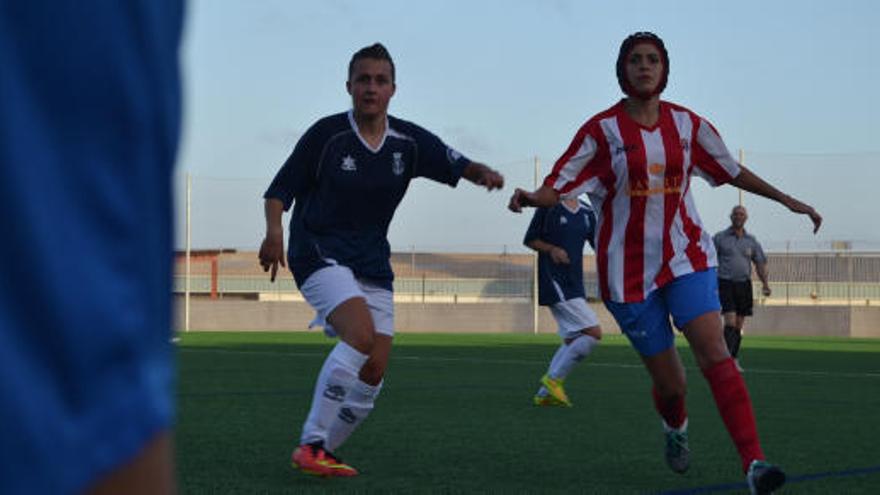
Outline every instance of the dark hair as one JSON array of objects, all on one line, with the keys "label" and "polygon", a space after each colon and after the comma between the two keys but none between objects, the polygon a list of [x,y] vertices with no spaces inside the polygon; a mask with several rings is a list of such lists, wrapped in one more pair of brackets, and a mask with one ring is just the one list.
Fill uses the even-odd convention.
[{"label": "dark hair", "polygon": [[662,77],[653,93],[649,96],[660,94],[665,88],[667,83],[669,71],[669,59],[668,54],[662,39],[658,36],[650,32],[637,32],[627,37],[622,43],[618,56],[616,66],[616,70],[618,82],[623,92],[628,95],[635,96],[635,91],[627,79],[625,70],[627,57],[634,46],[640,43],[649,43],[654,45],[660,53],[664,67]]},{"label": "dark hair", "polygon": [[379,60],[385,60],[389,62],[391,69],[392,83],[395,79],[395,66],[390,54],[386,48],[382,44],[377,42],[372,45],[362,48],[353,54],[349,64],[348,74],[349,80],[352,75],[355,62],[358,60],[367,58]]}]

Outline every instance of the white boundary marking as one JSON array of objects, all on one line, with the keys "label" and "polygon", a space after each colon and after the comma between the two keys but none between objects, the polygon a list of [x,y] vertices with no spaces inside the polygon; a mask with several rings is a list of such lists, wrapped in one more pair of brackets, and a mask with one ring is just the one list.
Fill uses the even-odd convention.
[{"label": "white boundary marking", "polygon": [[[489,364],[547,365],[547,360],[487,359],[448,357],[431,357],[392,355],[392,361],[452,362]],[[813,370],[794,370],[749,368],[743,373],[747,374],[768,374],[802,376],[820,376],[850,378],[880,378],[880,371],[873,371],[860,373]],[[227,354],[249,354],[266,356],[322,358],[326,357],[326,353],[273,352],[267,351],[236,350],[190,347],[179,347],[177,352],[197,352]],[[597,363],[586,360],[580,366],[628,369],[644,369],[643,364],[607,363]],[[685,368],[693,370],[695,368],[686,366]]]}]

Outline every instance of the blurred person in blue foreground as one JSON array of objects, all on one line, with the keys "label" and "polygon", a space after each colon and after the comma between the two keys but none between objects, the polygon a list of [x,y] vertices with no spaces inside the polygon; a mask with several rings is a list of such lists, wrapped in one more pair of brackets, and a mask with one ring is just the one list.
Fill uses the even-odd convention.
[{"label": "blurred person in blue foreground", "polygon": [[177,150],[180,118],[180,83],[178,59],[184,8],[178,0],[97,0],[93,2],[60,0],[0,2],[0,206],[2,210],[0,254],[0,486],[1,494],[174,494],[172,432],[174,410],[171,332],[172,207],[171,176]]},{"label": "blurred person in blue foreground", "polygon": [[490,191],[503,187],[503,176],[485,165],[471,161],[425,129],[387,114],[388,105],[396,90],[394,62],[385,47],[377,43],[357,51],[350,60],[346,87],[352,99],[353,109],[320,119],[303,135],[265,193],[266,234],[259,253],[260,263],[274,281],[279,265],[285,266],[282,213],[295,203],[290,222],[290,241],[287,256],[297,286],[317,314],[316,322],[329,337],[340,337],[318,375],[311,407],[298,447],[293,451],[291,463],[302,472],[322,476],[355,476],[359,472],[333,454],[372,410],[383,383],[394,334],[393,283],[387,230],[412,178],[423,177],[455,187],[461,177]]},{"label": "blurred person in blue foreground", "polygon": [[595,232],[596,217],[591,207],[575,198],[562,200],[554,207],[536,208],[524,238],[524,244],[538,253],[538,297],[540,305],[548,306],[556,322],[562,343],[553,356],[547,371],[540,379],[541,385],[533,399],[534,405],[572,407],[571,402],[564,388],[564,382],[575,366],[590,354],[601,338],[602,334],[597,316],[587,303],[583,275],[583,251],[586,241],[592,245]]},{"label": "blurred person in blue foreground", "polygon": [[727,183],[778,202],[794,213],[808,215],[816,232],[823,218],[811,207],[776,189],[733,159],[717,131],[709,122],[685,107],[659,99],[669,76],[669,57],[663,41],[653,33],[640,32],[627,37],[621,45],[616,64],[617,79],[626,98],[593,117],[581,127],[540,188],[533,192],[516,189],[508,207],[517,213],[523,206],[552,206],[562,197],[574,197],[586,192],[598,214],[597,268],[603,301],[640,356],[651,377],[655,409],[661,417],[666,441],[665,454],[667,463],[674,472],[685,473],[690,463],[687,430],[685,370],[675,347],[670,317],[686,338],[713,395],[718,410],[738,453],[752,493],[769,493],[785,483],[785,474],[779,467],[766,462],[758,436],[751,400],[745,383],[724,343],[717,290],[716,255],[709,233],[702,226],[690,188],[691,176],[698,175],[714,187]]},{"label": "blurred person in blue foreground", "polygon": [[718,285],[724,325],[724,338],[729,352],[733,358],[739,371],[743,371],[738,358],[742,339],[742,332],[745,318],[753,314],[753,291],[751,279],[751,265],[755,264],[756,272],[762,284],[762,296],[769,297],[772,293],[768,281],[767,258],[761,245],[753,235],[745,230],[744,226],[748,218],[746,207],[737,204],[730,213],[731,226],[713,235],[713,243],[718,255]]}]

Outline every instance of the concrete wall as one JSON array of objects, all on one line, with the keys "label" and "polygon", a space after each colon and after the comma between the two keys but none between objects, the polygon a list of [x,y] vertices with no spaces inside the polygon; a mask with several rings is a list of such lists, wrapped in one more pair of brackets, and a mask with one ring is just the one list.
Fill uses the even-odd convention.
[{"label": "concrete wall", "polygon": [[[408,332],[447,332],[452,333],[493,332],[534,333],[534,317],[532,304],[518,304],[488,303],[486,304],[396,304],[396,327]],[[539,307],[538,333],[556,333],[557,327],[548,308]],[[591,304],[599,317],[600,323],[607,332],[620,333],[611,316],[601,304]]]},{"label": "concrete wall", "polygon": [[[755,306],[753,317],[746,320],[744,328],[747,334],[758,335],[799,335],[822,336],[850,336],[851,328],[851,308],[847,306]],[[874,314],[875,327],[880,327],[880,308],[871,308],[876,310]],[[880,331],[875,335],[880,337]]]},{"label": "concrete wall", "polygon": [[[532,333],[534,319],[531,305],[520,303],[475,303],[471,304],[415,303],[396,303],[395,308],[396,326],[399,331],[411,332]],[[880,337],[880,307],[812,306],[757,306],[753,317],[747,320],[746,333],[756,335],[848,336],[857,337]],[[192,299],[190,309],[191,330],[232,330],[279,331],[306,330],[315,312],[303,301],[274,302],[226,299],[222,300]],[[619,328],[602,304],[590,304],[599,316],[600,323],[606,333],[619,333]],[[548,309],[541,307],[539,311],[539,333],[555,333],[556,326]],[[183,328],[183,309],[182,298],[177,298],[176,328]]]},{"label": "concrete wall", "polygon": [[880,337],[880,308],[876,307],[862,307],[854,306],[851,311],[850,320],[850,336],[862,338],[875,337]]}]

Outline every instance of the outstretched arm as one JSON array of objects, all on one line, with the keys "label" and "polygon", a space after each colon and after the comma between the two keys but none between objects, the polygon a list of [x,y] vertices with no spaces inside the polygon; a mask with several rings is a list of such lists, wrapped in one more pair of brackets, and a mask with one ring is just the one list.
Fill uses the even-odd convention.
[{"label": "outstretched arm", "polygon": [[570,260],[566,251],[562,248],[553,244],[551,244],[540,239],[534,239],[526,243],[528,247],[540,253],[545,253],[549,255],[554,264],[570,264]]},{"label": "outstretched arm", "polygon": [[814,208],[780,191],[770,184],[765,181],[745,167],[741,165],[741,172],[729,183],[741,189],[742,189],[778,202],[786,207],[791,211],[795,213],[808,215],[814,226],[814,234],[818,231],[822,222],[822,217]]},{"label": "outstretched arm", "polygon": [[531,192],[518,188],[514,192],[510,200],[508,207],[511,211],[520,213],[523,207],[548,207],[556,205],[559,201],[559,195],[555,190],[550,187],[544,185],[535,191]]},{"label": "outstretched arm", "polygon": [[266,222],[266,233],[259,252],[259,257],[260,263],[265,273],[270,271],[270,281],[274,282],[278,269],[279,262],[282,267],[286,266],[285,259],[283,236],[282,216],[284,209],[284,203],[278,199],[270,198],[265,199],[264,209]]},{"label": "outstretched arm", "polygon": [[463,169],[462,176],[467,180],[490,191],[503,188],[504,182],[503,176],[495,170],[481,163],[472,162]]}]

